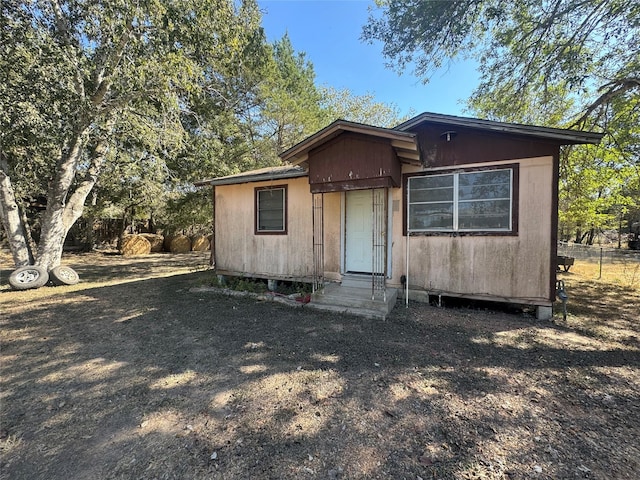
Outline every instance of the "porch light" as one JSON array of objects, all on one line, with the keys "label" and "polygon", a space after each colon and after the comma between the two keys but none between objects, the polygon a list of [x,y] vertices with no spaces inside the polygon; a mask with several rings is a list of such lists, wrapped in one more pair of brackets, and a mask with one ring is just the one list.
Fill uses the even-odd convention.
[{"label": "porch light", "polygon": [[441,134],[440,137],[448,142],[449,142],[454,138],[457,136],[457,132],[452,130],[448,131],[446,131]]}]

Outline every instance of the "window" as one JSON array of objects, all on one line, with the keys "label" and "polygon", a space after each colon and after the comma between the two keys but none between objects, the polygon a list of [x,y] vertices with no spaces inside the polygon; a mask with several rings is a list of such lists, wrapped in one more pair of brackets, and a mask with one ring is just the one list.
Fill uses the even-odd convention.
[{"label": "window", "polygon": [[514,174],[517,170],[513,168],[491,170],[480,170],[442,174],[412,176],[407,179],[408,199],[408,229],[413,232],[512,232],[514,223],[514,207],[513,196]]},{"label": "window", "polygon": [[286,195],[287,191],[286,186],[277,186],[277,187],[255,188],[256,208],[255,234],[287,234],[287,216]]}]

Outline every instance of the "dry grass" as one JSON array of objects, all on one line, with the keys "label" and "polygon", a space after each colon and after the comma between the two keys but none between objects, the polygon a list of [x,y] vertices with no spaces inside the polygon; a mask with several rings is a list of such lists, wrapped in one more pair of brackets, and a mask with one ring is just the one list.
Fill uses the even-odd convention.
[{"label": "dry grass", "polygon": [[[578,260],[574,267],[572,267],[568,276],[570,278],[574,275],[580,282],[589,281],[598,281],[604,285],[617,285],[630,288],[631,290],[640,291],[640,254],[637,259],[629,258],[625,258],[613,260],[609,259],[603,263],[601,269],[599,262],[593,261],[584,261]],[[563,273],[560,278],[564,275],[566,279],[567,275]]]},{"label": "dry grass", "polygon": [[559,274],[558,278],[564,280],[569,295],[568,310],[569,314],[567,324],[581,334],[615,342],[637,341],[638,323],[640,316],[640,279],[638,275],[640,267],[640,260],[634,261],[627,260],[616,263],[603,264],[601,276],[598,262],[577,261],[570,272]]},{"label": "dry grass", "polygon": [[131,260],[86,256],[73,263],[85,281],[77,286],[24,292],[0,291],[2,359],[0,382],[2,413],[0,428],[1,462],[0,479],[122,479],[369,478],[446,479],[580,478],[633,479],[640,470],[640,350],[638,316],[640,293],[637,282],[623,282],[632,265],[621,265],[619,271],[598,281],[591,265],[580,263],[563,275],[570,295],[568,321],[540,322],[529,316],[464,309],[440,309],[419,304],[397,307],[386,323],[189,290],[211,278],[202,268],[207,258],[162,256]]}]

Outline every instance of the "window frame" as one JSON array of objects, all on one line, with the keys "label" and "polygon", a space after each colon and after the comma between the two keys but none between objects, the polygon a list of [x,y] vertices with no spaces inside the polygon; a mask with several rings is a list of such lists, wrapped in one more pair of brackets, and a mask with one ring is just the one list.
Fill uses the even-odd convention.
[{"label": "window frame", "polygon": [[[448,169],[442,169],[410,173],[403,175],[403,235],[407,236],[408,226],[409,192],[409,179],[419,177],[454,175],[453,185],[454,196],[451,202],[453,206],[453,227],[449,229],[443,229],[439,228],[411,231],[411,236],[518,236],[519,186],[519,163],[514,164],[503,164],[479,167]],[[510,225],[509,229],[460,229],[458,221],[459,204],[467,202],[465,200],[459,201],[459,175],[468,173],[500,171],[507,170],[511,171]]]},{"label": "window frame", "polygon": [[[278,185],[262,187],[254,187],[254,235],[288,235],[288,185],[284,184],[285,185]],[[259,230],[260,220],[259,218],[260,214],[260,192],[267,191],[272,191],[275,190],[282,190],[282,209],[283,211],[282,230]]]}]

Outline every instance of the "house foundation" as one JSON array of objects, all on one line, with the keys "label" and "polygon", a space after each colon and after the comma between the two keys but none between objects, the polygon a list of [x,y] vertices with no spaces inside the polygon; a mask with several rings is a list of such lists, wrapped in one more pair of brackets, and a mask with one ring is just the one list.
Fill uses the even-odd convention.
[{"label": "house foundation", "polygon": [[536,318],[539,320],[550,320],[553,316],[553,307],[551,306],[537,306],[536,309]]}]

